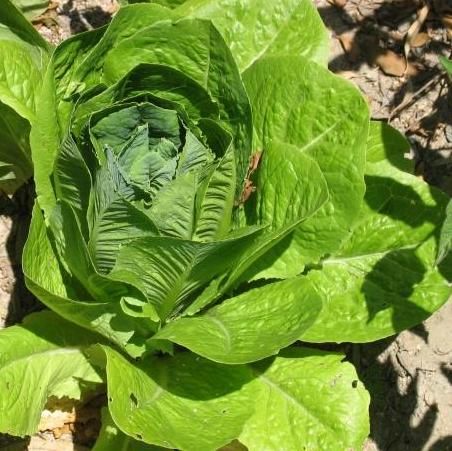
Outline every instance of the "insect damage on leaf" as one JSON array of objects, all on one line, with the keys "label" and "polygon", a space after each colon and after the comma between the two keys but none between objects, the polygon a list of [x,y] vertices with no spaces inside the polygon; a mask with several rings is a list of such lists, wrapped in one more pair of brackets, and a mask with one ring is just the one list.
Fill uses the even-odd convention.
[{"label": "insect damage on leaf", "polygon": [[253,182],[252,179],[253,174],[258,170],[259,165],[262,154],[262,152],[260,149],[251,155],[248,168],[247,173],[244,184],[244,187],[240,196],[238,200],[235,201],[235,206],[240,206],[244,204],[256,190],[256,187]]}]

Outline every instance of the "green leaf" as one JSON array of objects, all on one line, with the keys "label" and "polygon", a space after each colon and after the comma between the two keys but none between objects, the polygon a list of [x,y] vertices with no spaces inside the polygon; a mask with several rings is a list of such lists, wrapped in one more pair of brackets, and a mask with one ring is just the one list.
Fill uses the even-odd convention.
[{"label": "green leaf", "polygon": [[6,105],[0,102],[0,163],[2,166],[2,175],[0,185],[0,189],[8,194],[13,193],[32,176],[33,170],[30,155],[29,139],[30,125],[28,121],[20,116],[12,109]]},{"label": "green leaf", "polygon": [[[363,177],[368,126],[368,108],[359,92],[347,82],[314,63],[301,57],[270,57],[259,60],[245,72],[244,79],[253,109],[256,142],[265,152],[274,142],[296,146],[300,152],[311,158],[318,164],[328,186],[329,199],[316,214],[301,224],[294,233],[290,244],[280,243],[278,265],[286,267],[296,274],[302,271],[305,264],[314,263],[325,255],[336,251],[346,236],[359,211],[365,188]],[[272,181],[274,186],[284,185],[284,179],[278,173]],[[272,269],[270,260],[266,267]]]},{"label": "green leaf", "polygon": [[[268,241],[265,254],[261,249],[257,252],[250,255],[250,261],[242,260],[234,271],[237,275],[244,270],[244,264],[248,267],[252,266],[246,274],[247,278],[257,279],[262,278],[287,278],[296,276],[300,272],[298,266],[288,264],[286,260],[280,258],[281,248],[290,246],[291,238],[288,234],[310,217],[316,214],[329,198],[328,184],[319,166],[313,158],[294,146],[288,144],[272,141],[263,154],[259,168],[256,184],[257,188],[255,210],[249,213],[252,222],[270,225],[269,229],[272,233],[261,239]],[[282,246],[277,244],[284,239]]]},{"label": "green leaf", "polygon": [[231,219],[236,187],[236,175],[234,153],[230,148],[223,157],[217,163],[207,178],[203,181],[196,200],[197,208],[196,229],[192,239],[203,241],[210,241],[224,239],[229,232],[231,227]]},{"label": "green leaf", "polygon": [[[184,313],[188,315],[193,315],[236,287],[242,282],[262,278],[288,278],[297,275],[297,271],[293,271],[292,266],[279,263],[280,252],[279,247],[280,242],[286,247],[290,242],[292,232],[305,220],[316,213],[328,199],[328,187],[323,175],[315,161],[309,156],[301,152],[294,146],[274,142],[267,148],[260,164],[257,184],[259,188],[257,193],[255,205],[251,215],[252,223],[269,224],[268,228],[231,267],[231,271],[226,276],[216,280],[202,293]],[[273,264],[268,268],[269,262]]]},{"label": "green leaf", "polygon": [[187,240],[192,239],[195,218],[194,211],[195,200],[197,185],[197,176],[193,173],[189,173],[179,176],[157,192],[151,207],[146,213],[156,225],[161,235]]},{"label": "green leaf", "polygon": [[269,0],[188,0],[175,12],[184,16],[190,15],[201,18],[211,19],[223,36],[230,48],[242,73],[256,61],[263,57],[276,55],[281,56],[296,56],[300,55],[326,66],[328,54],[328,47],[329,39],[327,31],[322,22],[316,8],[310,0],[281,0],[276,2]]},{"label": "green leaf", "polygon": [[87,228],[86,213],[88,209],[90,197],[90,191],[92,187],[92,179],[88,168],[73,138],[69,135],[62,144],[60,151],[55,162],[54,175],[55,191],[59,199],[71,207],[76,215],[85,239],[89,236]]},{"label": "green leaf", "polygon": [[138,239],[121,248],[116,265],[109,277],[114,280],[123,281],[137,287],[156,308],[162,319],[166,318],[179,306],[190,301],[189,296],[196,290],[200,288],[217,275],[227,270],[231,263],[240,257],[253,240],[260,230],[255,228],[246,231],[242,234],[225,240],[208,243],[175,239],[167,237],[154,237]]},{"label": "green leaf", "polygon": [[235,364],[253,362],[277,353],[281,349],[295,342],[302,333],[313,324],[322,307],[321,301],[313,285],[304,284],[300,286],[299,279],[290,279],[285,281],[271,284],[247,291],[212,308],[202,315],[190,318],[180,318],[169,323],[154,336],[157,339],[166,339],[185,347],[198,354],[217,362]]},{"label": "green leaf", "polygon": [[363,443],[369,433],[369,396],[362,384],[358,380],[356,372],[351,364],[343,362],[344,356],[307,348],[295,348],[286,350],[273,360],[260,362],[252,365],[256,378],[253,384],[261,389],[259,396],[255,398],[255,413],[247,422],[239,439],[250,451],[257,450],[280,451],[282,444],[285,451],[314,450],[329,450],[362,449]]},{"label": "green leaf", "polygon": [[452,201],[449,201],[446,211],[446,217],[442,226],[437,255],[436,264],[440,264],[448,255],[452,247]]},{"label": "green leaf", "polygon": [[20,9],[21,9],[25,16],[30,20],[42,14],[48,8],[49,2],[48,0],[13,0],[13,3]]},{"label": "green leaf", "polygon": [[114,450],[129,451],[161,451],[167,448],[163,448],[147,444],[137,440],[123,433],[116,425],[113,421],[107,408],[102,408],[102,427],[99,433],[99,435],[93,448],[93,451],[110,451]]},{"label": "green leaf", "polygon": [[35,117],[37,105],[37,94],[41,86],[43,74],[47,60],[47,45],[22,14],[9,0],[4,0],[0,6],[0,151],[0,164],[10,166],[6,177],[4,173],[0,179],[0,189],[11,194],[32,176],[33,170],[31,159],[29,141],[30,123]]},{"label": "green leaf", "polygon": [[448,59],[444,57],[439,57],[441,63],[443,67],[449,75],[450,76],[452,76],[452,60]]},{"label": "green leaf", "polygon": [[140,323],[124,314],[119,304],[115,302],[108,302],[100,303],[90,301],[89,295],[79,288],[79,283],[64,273],[52,247],[56,245],[50,241],[39,205],[35,204],[29,235],[24,249],[23,262],[23,269],[27,288],[48,307],[67,320],[85,328],[97,332],[127,351],[135,354],[136,349],[131,344],[136,336],[140,334]]},{"label": "green leaf", "polygon": [[247,386],[252,376],[250,370],[242,366],[229,366],[217,364],[188,353],[180,353],[170,358],[152,357],[142,361],[131,363],[111,348],[103,347],[107,358],[107,372],[109,408],[113,419],[120,429],[132,437],[150,444],[190,451],[208,451],[216,449],[228,443],[239,435],[244,423],[253,412],[253,407],[249,400],[252,393]]},{"label": "green leaf", "polygon": [[160,64],[181,71],[204,87],[218,104],[221,122],[233,133],[238,169],[238,180],[245,179],[251,148],[252,129],[250,105],[234,60],[222,37],[209,21],[185,19],[176,22],[161,21],[147,27],[119,43],[107,56],[103,69],[104,80],[109,84],[117,82],[135,67],[143,63]]},{"label": "green leaf", "polygon": [[[6,35],[8,30],[11,32],[10,36],[13,35],[18,39],[33,46],[39,47],[47,51],[50,48],[47,42],[40,35],[14,4],[17,1],[28,1],[26,0],[15,0],[15,2],[11,2],[10,0],[2,0],[0,20],[0,35]],[[38,0],[29,0],[33,2]]]},{"label": "green leaf", "polygon": [[397,168],[387,156],[395,153],[391,146],[400,144],[400,136],[393,141],[387,139],[386,127],[372,123],[369,141],[374,147],[371,152],[374,157],[367,164],[366,177],[367,193],[358,218],[348,238],[337,253],[322,262],[323,269],[310,271],[305,279],[318,287],[325,306],[315,323],[301,338],[306,341],[323,342],[365,342],[377,340],[413,326],[424,320],[447,300],[451,292],[445,277],[435,265],[438,226],[442,221],[447,202],[446,196],[416,177]]},{"label": "green leaf", "polygon": [[80,399],[84,388],[102,383],[102,379],[83,354],[83,348],[99,341],[99,337],[64,320],[52,312],[47,311],[29,315],[21,325],[16,325],[0,331],[0,387],[2,394],[0,398],[0,432],[18,436],[32,435],[37,432],[39,421],[46,402],[49,397]]}]

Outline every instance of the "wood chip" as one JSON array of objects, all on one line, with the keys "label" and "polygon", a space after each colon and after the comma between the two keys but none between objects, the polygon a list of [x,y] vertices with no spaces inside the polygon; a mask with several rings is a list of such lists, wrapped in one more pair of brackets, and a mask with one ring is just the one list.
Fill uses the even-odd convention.
[{"label": "wood chip", "polygon": [[411,42],[411,46],[412,48],[416,48],[423,47],[430,39],[428,33],[423,32],[416,35]]},{"label": "wood chip", "polygon": [[376,63],[380,68],[386,75],[395,76],[399,77],[404,75],[406,67],[405,59],[400,55],[390,50],[385,50],[376,57]]}]

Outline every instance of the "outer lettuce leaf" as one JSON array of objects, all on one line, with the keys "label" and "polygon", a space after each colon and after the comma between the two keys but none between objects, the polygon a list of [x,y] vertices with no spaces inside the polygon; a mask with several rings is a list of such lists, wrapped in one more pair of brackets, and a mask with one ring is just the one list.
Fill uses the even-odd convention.
[{"label": "outer lettuce leaf", "polygon": [[97,371],[89,362],[83,353],[84,348],[98,342],[100,337],[65,321],[52,312],[47,311],[29,315],[23,324],[10,327],[0,331],[0,387],[2,395],[0,397],[0,430],[4,433],[20,436],[36,434],[42,411],[49,396],[80,399],[84,389],[100,384],[102,380]]},{"label": "outer lettuce leaf", "polygon": [[27,21],[19,10],[8,0],[4,0],[0,6],[0,164],[2,168],[0,175],[0,190],[12,193],[31,177],[33,170],[30,154],[29,140],[30,124],[35,117],[37,105],[36,97],[41,85],[42,77],[47,60],[48,46],[33,27]]},{"label": "outer lettuce leaf", "polygon": [[301,337],[304,341],[322,342],[342,341],[363,342],[377,340],[418,324],[439,308],[448,298],[451,292],[448,281],[452,280],[450,272],[435,266],[437,247],[438,224],[441,224],[447,202],[446,196],[413,175],[400,170],[400,156],[408,146],[395,131],[384,125],[372,123],[369,142],[370,160],[367,165],[366,175],[367,193],[358,218],[348,238],[337,253],[322,262],[323,269],[310,271],[305,280],[318,286],[325,305],[315,324]]},{"label": "outer lettuce leaf", "polygon": [[171,358],[154,357],[132,364],[111,348],[103,347],[107,360],[106,366],[108,385],[109,408],[112,418],[119,428],[132,437],[151,444],[190,451],[214,450],[228,443],[239,435],[244,423],[252,415],[254,406],[249,401],[256,393],[254,388],[251,392],[248,384],[252,376],[250,369],[243,366],[230,366],[217,364],[188,353],[180,353]]},{"label": "outer lettuce leaf", "polygon": [[284,451],[315,450],[331,450],[360,449],[369,432],[369,396],[362,384],[358,380],[352,364],[341,362],[345,356],[307,348],[292,348],[284,351],[273,360],[261,362],[251,365],[256,377],[252,384],[261,389],[259,396],[255,400],[255,413],[247,422],[239,439],[251,451],[280,451],[283,446]]},{"label": "outer lettuce leaf", "polygon": [[176,13],[182,16],[191,15],[197,17],[211,19],[221,33],[232,52],[241,72],[245,71],[249,67],[256,61],[267,56],[282,55],[296,56],[300,55],[326,66],[327,61],[329,40],[327,31],[322,22],[316,8],[310,0],[281,0],[277,1],[267,0],[191,0],[183,2],[182,6],[176,9]]},{"label": "outer lettuce leaf", "polygon": [[[296,227],[318,212],[328,199],[328,189],[326,181],[318,165],[310,156],[300,152],[298,148],[290,145],[275,142],[267,148],[259,168],[258,184],[259,188],[255,201],[255,208],[259,215],[260,221],[268,226],[265,231],[232,266],[228,273],[215,280],[206,289],[187,309],[184,313],[188,315],[193,315],[224,295],[228,294],[242,282],[248,281],[261,272],[263,263],[278,261],[280,254],[278,247],[279,242],[285,247],[290,242],[292,233]],[[274,180],[283,180],[280,184],[274,184]]]},{"label": "outer lettuce leaf", "polygon": [[[253,109],[255,137],[258,144],[264,151],[275,142],[296,146],[300,152],[310,157],[319,165],[328,186],[329,199],[315,216],[308,219],[297,228],[289,245],[281,243],[278,260],[263,261],[267,269],[258,276],[284,278],[299,274],[307,263],[314,263],[327,254],[337,251],[357,216],[364,193],[364,168],[368,119],[368,108],[359,92],[347,82],[314,63],[301,57],[268,57],[258,61],[245,72],[244,79]],[[270,182],[275,186],[284,185],[284,178],[274,177]],[[254,221],[254,214],[249,214],[249,220]]]},{"label": "outer lettuce leaf", "polygon": [[295,342],[302,333],[313,324],[322,308],[322,304],[314,286],[305,284],[300,288],[298,279],[290,279],[285,281],[250,290],[226,301],[197,317],[179,319],[168,324],[155,335],[155,339],[166,339],[188,348],[192,351],[217,362],[235,364],[253,362],[277,353],[283,348]]},{"label": "outer lettuce leaf", "polygon": [[43,303],[56,312],[62,317],[87,329],[96,331],[111,341],[132,354],[141,353],[144,349],[131,344],[133,336],[140,334],[140,323],[135,319],[125,315],[120,306],[119,302],[110,302],[108,298],[102,303],[92,301],[89,296],[80,289],[74,279],[70,279],[69,275],[64,273],[56,256],[53,248],[55,244],[49,238],[41,211],[36,203],[33,213],[33,217],[28,239],[24,250],[23,269],[27,286],[31,292],[37,296]]},{"label": "outer lettuce leaf", "polygon": [[12,0],[15,5],[20,9],[21,9],[25,16],[30,20],[38,16],[44,12],[47,8],[49,4],[49,0]]},{"label": "outer lettuce leaf", "polygon": [[100,431],[99,436],[92,450],[95,451],[110,451],[114,450],[129,451],[161,451],[167,449],[147,444],[143,442],[136,440],[122,432],[113,421],[108,409],[104,408],[102,411],[102,427]]},{"label": "outer lettuce leaf", "polygon": [[441,233],[439,243],[437,256],[436,263],[439,264],[447,257],[450,252],[452,248],[452,200],[450,200],[447,207],[446,212],[446,216],[443,224],[441,229]]},{"label": "outer lettuce leaf", "polygon": [[180,240],[166,237],[144,238],[136,240],[121,248],[115,268],[109,275],[111,279],[125,282],[137,287],[146,297],[149,303],[153,305],[159,314],[161,319],[165,320],[176,311],[181,309],[190,299],[191,295],[217,275],[227,270],[231,261],[238,260],[253,243],[260,230],[253,228],[242,235],[232,236],[228,239],[211,243],[204,242]]}]

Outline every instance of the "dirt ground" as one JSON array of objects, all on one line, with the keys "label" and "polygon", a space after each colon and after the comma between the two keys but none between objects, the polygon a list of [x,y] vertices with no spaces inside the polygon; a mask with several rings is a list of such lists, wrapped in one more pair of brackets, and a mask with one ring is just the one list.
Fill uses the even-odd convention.
[{"label": "dirt ground", "polygon": [[[438,55],[450,56],[452,52],[452,0],[432,0],[428,2],[412,0],[313,0],[331,33],[330,69],[355,83],[368,99],[373,118],[387,121],[407,135],[412,145],[411,157],[416,160],[419,175],[452,195],[452,94],[438,61]],[[363,451],[452,451],[452,303],[449,303],[424,323],[397,336],[368,345],[351,346],[350,356],[371,395],[371,433]],[[20,251],[28,219],[19,209],[2,205],[0,220],[0,326],[13,323],[36,306],[24,290],[20,270]],[[41,432],[27,444],[21,442],[5,447],[0,436],[0,449],[9,450],[85,451],[98,426],[98,418],[90,407],[78,420],[72,412],[47,412],[43,417]],[[45,14],[33,22],[41,34],[55,44],[74,33],[89,30],[106,22],[117,9],[116,0],[54,0]],[[25,201],[19,197],[18,206]],[[74,444],[73,435],[79,444]]]}]

